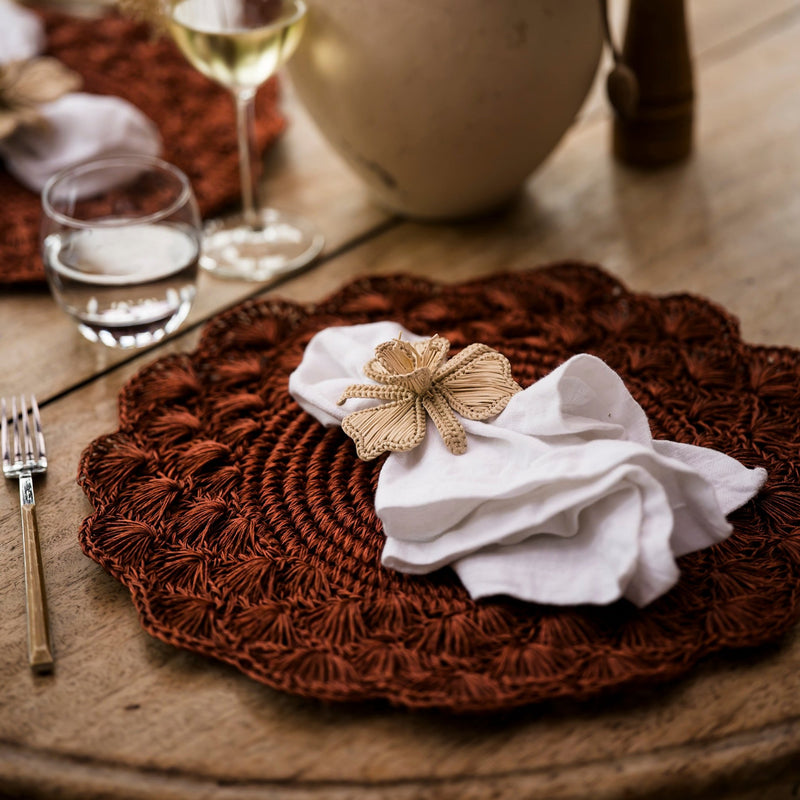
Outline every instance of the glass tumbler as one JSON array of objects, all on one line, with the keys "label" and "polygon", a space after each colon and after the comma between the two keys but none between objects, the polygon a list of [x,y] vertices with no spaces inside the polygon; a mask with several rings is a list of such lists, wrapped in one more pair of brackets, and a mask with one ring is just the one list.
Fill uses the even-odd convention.
[{"label": "glass tumbler", "polygon": [[139,155],[125,155],[85,162],[62,171],[51,178],[42,191],[43,212],[41,234],[42,253],[48,283],[56,301],[77,323],[80,333],[89,340],[116,348],[137,348],[153,344],[177,329],[187,316],[195,296],[201,240],[201,219],[189,180],[181,170],[158,158]]}]

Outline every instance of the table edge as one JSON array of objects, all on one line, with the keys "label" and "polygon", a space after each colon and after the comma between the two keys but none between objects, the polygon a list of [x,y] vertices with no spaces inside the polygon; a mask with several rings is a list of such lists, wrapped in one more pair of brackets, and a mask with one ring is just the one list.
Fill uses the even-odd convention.
[{"label": "table edge", "polygon": [[751,792],[770,787],[770,798],[794,797],[800,782],[800,715],[778,723],[724,737],[660,748],[650,752],[572,764],[463,776],[419,776],[386,781],[277,779],[234,779],[224,776],[187,774],[173,769],[132,765],[71,754],[31,748],[0,740],[0,796],[94,800],[113,796],[119,800],[143,800],[155,796],[168,800],[195,800],[198,796],[223,800],[246,800],[267,795],[273,800],[420,800],[427,798],[442,800],[482,796],[481,789],[497,800],[545,796],[551,800],[578,798],[589,786],[594,800],[608,800],[671,796],[679,791],[684,800],[710,792],[719,800],[760,796]]}]

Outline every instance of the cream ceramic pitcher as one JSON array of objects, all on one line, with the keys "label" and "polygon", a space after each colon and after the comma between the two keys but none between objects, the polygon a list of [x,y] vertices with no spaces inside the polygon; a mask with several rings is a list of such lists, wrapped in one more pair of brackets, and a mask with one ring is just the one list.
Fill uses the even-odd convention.
[{"label": "cream ceramic pitcher", "polygon": [[463,217],[487,211],[510,199],[559,141],[572,122],[592,84],[602,51],[603,31],[599,0],[307,0],[309,11],[304,37],[290,64],[291,77],[301,99],[327,140],[366,183],[379,204],[404,215],[432,219]]}]

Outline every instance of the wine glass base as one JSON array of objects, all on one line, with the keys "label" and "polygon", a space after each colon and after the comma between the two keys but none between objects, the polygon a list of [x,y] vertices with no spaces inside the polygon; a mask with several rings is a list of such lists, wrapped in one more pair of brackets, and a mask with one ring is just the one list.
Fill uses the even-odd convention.
[{"label": "wine glass base", "polygon": [[209,221],[204,230],[200,267],[219,277],[253,281],[267,281],[300,269],[312,261],[320,252],[324,244],[324,237],[314,224],[303,218],[272,209],[262,209],[258,214],[259,226],[253,227],[246,224],[241,214],[219,220]]}]

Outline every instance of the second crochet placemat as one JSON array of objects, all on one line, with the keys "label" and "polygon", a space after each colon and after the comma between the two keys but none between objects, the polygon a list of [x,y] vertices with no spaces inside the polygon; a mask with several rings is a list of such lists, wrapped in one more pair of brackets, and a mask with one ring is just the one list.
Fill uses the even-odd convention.
[{"label": "second crochet placemat", "polygon": [[[95,508],[79,534],[84,551],[129,588],[146,630],[167,642],[226,661],[259,681],[288,692],[329,700],[387,699],[397,705],[485,711],[561,697],[584,698],[638,682],[673,680],[710,652],[772,641],[788,630],[800,616],[800,428],[800,352],[744,345],[733,317],[704,300],[685,295],[659,298],[632,293],[602,270],[576,263],[445,286],[403,276],[356,281],[314,308],[269,299],[245,303],[209,323],[196,352],[162,358],[131,379],[120,396],[120,429],[91,443],[82,457],[78,480]],[[478,340],[507,355],[516,380],[525,388],[577,352],[594,353],[616,370],[649,416],[654,436],[716,448],[751,466],[766,466],[770,479],[759,496],[730,517],[736,529],[728,541],[680,559],[681,578],[675,589],[640,611],[625,601],[604,607],[547,607],[499,599],[472,601],[448,568],[424,577],[406,576],[381,567],[382,533],[372,503],[381,460],[362,462],[340,427],[326,429],[298,408],[286,385],[313,333],[327,326],[370,322],[393,319],[418,334],[446,336],[456,350]]]},{"label": "second crochet placemat", "polygon": [[[190,178],[204,219],[239,201],[239,181],[235,113],[231,94],[194,70],[167,38],[154,39],[148,27],[116,15],[91,20],[49,11],[43,13],[47,36],[47,52],[84,77],[83,92],[121,97],[141,109],[159,128],[164,144],[163,157],[182,169]],[[0,284],[44,282],[44,272],[39,252],[40,196],[20,185],[0,164],[0,196],[4,200],[0,219]],[[273,80],[260,90],[257,99],[257,148],[260,153],[281,134],[285,123],[277,107],[277,83]]]}]

